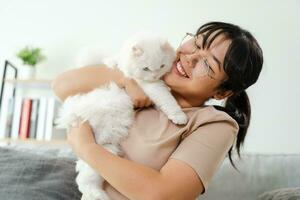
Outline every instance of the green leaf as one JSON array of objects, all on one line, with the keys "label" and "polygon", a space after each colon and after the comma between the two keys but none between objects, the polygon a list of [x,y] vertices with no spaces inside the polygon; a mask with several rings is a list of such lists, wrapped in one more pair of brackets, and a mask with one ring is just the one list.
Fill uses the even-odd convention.
[{"label": "green leaf", "polygon": [[30,48],[26,46],[15,55],[23,61],[23,64],[28,65],[33,67],[38,63],[46,59],[46,58],[43,54],[42,56],[41,49],[39,48]]}]

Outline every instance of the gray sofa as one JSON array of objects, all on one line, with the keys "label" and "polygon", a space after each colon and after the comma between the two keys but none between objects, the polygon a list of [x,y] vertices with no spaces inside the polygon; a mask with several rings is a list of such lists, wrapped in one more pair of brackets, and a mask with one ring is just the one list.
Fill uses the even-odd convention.
[{"label": "gray sofa", "polygon": [[[237,172],[230,164],[229,159],[225,159],[219,171],[217,172],[208,188],[206,193],[198,199],[205,200],[253,200],[257,199],[266,200],[293,200],[300,199],[300,154],[292,155],[294,154],[242,154],[242,160],[238,162],[236,154],[234,158],[236,165],[240,172]],[[291,188],[290,192],[287,189],[279,190],[283,188]],[[281,197],[276,199],[276,195]],[[276,190],[272,192],[266,192]],[[263,196],[262,193],[266,193]]]},{"label": "gray sofa", "polygon": [[[11,200],[28,199],[32,200],[39,199],[47,200],[62,199],[80,199],[80,193],[77,189],[74,179],[76,175],[74,168],[76,158],[69,148],[64,145],[50,145],[52,146],[26,144],[20,145],[0,145],[0,199]],[[241,161],[237,161],[235,154],[233,157],[240,172],[238,172],[232,168],[228,159],[225,160],[220,169],[214,177],[205,194],[197,199],[206,200],[290,200],[300,199],[300,188],[295,188],[300,186],[300,155],[287,155],[243,154]],[[280,189],[274,192],[275,189]],[[266,193],[268,191],[272,192]]]}]

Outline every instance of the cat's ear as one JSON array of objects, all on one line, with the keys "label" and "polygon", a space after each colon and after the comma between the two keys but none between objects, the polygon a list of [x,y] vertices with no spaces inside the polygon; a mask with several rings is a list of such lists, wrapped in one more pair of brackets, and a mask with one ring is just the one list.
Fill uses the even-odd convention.
[{"label": "cat's ear", "polygon": [[172,52],[175,50],[173,48],[167,40],[166,42],[162,43],[160,47],[161,47],[162,51],[167,52]]},{"label": "cat's ear", "polygon": [[135,57],[139,57],[144,53],[143,49],[136,45],[132,46],[132,47],[131,51],[132,49],[132,53]]}]

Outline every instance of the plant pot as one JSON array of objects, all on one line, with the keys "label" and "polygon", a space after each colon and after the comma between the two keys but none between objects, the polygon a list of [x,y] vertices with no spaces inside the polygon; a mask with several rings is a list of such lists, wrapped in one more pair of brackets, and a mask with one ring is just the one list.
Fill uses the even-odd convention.
[{"label": "plant pot", "polygon": [[36,68],[34,67],[29,66],[25,65],[23,65],[19,70],[18,77],[22,79],[34,79],[35,77],[36,72]]}]

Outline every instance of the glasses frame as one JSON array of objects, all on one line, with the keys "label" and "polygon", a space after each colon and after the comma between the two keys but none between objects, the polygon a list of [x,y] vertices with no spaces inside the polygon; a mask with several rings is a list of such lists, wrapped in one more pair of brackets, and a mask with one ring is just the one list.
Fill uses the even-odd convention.
[{"label": "glasses frame", "polygon": [[[183,40],[184,42],[185,38],[189,36],[193,38],[194,39],[194,43],[195,49],[189,54],[193,54],[200,50],[201,50],[198,45],[197,42],[198,36],[192,33],[188,32],[186,32],[186,34],[181,41],[180,46],[180,48],[183,44]],[[207,73],[202,76],[207,76],[212,79],[218,81],[222,81],[220,80],[219,80],[211,75],[210,72],[212,70],[208,63],[206,62],[208,61],[203,60],[204,63],[206,68],[205,70],[206,72]]]}]

